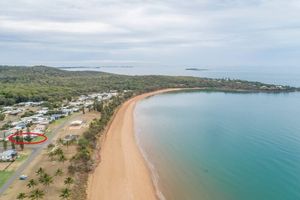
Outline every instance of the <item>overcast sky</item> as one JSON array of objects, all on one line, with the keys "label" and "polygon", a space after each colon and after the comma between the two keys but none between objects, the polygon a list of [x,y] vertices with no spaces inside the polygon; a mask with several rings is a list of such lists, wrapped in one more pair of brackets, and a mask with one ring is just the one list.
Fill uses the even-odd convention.
[{"label": "overcast sky", "polygon": [[34,65],[41,64],[55,66],[85,66],[120,65],[145,66],[234,66],[296,66],[300,60],[300,0],[294,0],[0,0],[0,64],[19,65]]}]

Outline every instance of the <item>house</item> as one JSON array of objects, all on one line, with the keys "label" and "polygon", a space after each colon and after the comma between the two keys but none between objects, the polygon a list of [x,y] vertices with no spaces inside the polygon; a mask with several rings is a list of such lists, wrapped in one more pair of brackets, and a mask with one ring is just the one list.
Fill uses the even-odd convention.
[{"label": "house", "polygon": [[10,111],[10,113],[8,114],[13,115],[17,115],[23,111],[19,109],[15,110]]},{"label": "house", "polygon": [[45,125],[39,124],[34,128],[35,129],[31,132],[36,133],[44,134],[47,127]]},{"label": "house", "polygon": [[0,153],[0,161],[14,161],[17,156],[17,154],[16,150],[6,150],[8,151],[4,151],[3,153]]},{"label": "house", "polygon": [[65,107],[62,107],[61,110],[62,114],[64,114],[64,116],[67,116],[73,113],[73,110]]},{"label": "house", "polygon": [[20,130],[27,128],[26,127],[26,123],[22,122],[18,123],[15,127],[15,129]]},{"label": "house", "polygon": [[25,118],[21,118],[21,121],[25,123],[26,125],[32,123],[33,121],[33,117],[23,117]]},{"label": "house", "polygon": [[40,109],[42,110],[37,111],[38,114],[40,114],[44,115],[48,113],[49,111],[49,109],[45,107],[45,108]]},{"label": "house", "polygon": [[71,122],[71,124],[69,125],[74,126],[79,126],[83,124],[83,121],[79,120],[78,120]]},{"label": "house", "polygon": [[14,108],[10,106],[5,106],[7,107],[3,107],[3,111],[12,111]]}]

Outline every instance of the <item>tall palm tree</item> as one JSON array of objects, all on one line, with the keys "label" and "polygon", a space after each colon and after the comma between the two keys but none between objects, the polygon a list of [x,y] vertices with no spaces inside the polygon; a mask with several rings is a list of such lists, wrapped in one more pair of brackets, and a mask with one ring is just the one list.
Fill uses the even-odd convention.
[{"label": "tall palm tree", "polygon": [[19,193],[17,197],[18,200],[22,200],[26,198],[27,197],[25,193]]},{"label": "tall palm tree", "polygon": [[68,186],[69,186],[74,183],[74,180],[70,177],[68,177],[64,180],[64,184]]},{"label": "tall palm tree", "polygon": [[31,200],[39,200],[43,198],[45,194],[44,191],[43,191],[39,189],[34,189],[36,190],[31,191],[29,197]]},{"label": "tall palm tree", "polygon": [[71,195],[70,191],[71,193],[70,189],[66,188],[62,190],[61,191],[60,196],[58,196],[62,199],[69,199]]},{"label": "tall palm tree", "polygon": [[29,180],[29,181],[27,185],[28,188],[35,188],[33,187],[37,186],[38,183],[33,179]]}]

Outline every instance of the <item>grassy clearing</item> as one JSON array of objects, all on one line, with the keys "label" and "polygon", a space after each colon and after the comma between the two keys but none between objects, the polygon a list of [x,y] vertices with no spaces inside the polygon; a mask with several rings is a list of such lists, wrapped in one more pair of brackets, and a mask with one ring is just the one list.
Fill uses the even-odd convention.
[{"label": "grassy clearing", "polygon": [[69,116],[61,118],[60,117],[57,121],[56,119],[53,123],[50,124],[53,125],[57,125],[66,121],[71,117]]},{"label": "grassy clearing", "polygon": [[10,177],[14,172],[15,171],[0,171],[0,187],[2,187],[2,186]]},{"label": "grassy clearing", "polygon": [[29,155],[27,154],[20,154],[16,160],[16,161],[21,162],[27,159]]}]

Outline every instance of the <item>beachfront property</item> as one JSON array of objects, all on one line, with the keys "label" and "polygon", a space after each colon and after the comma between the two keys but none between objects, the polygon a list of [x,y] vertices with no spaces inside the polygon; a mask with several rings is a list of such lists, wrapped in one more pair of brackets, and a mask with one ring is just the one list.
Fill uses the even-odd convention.
[{"label": "beachfront property", "polygon": [[[111,98],[118,95],[118,92],[114,90],[108,91],[110,92],[95,93],[84,95],[79,96],[76,101],[69,102],[65,105],[59,108],[50,111],[48,107],[39,107],[44,103],[46,103],[42,101],[38,102],[23,102],[16,104],[13,106],[6,106],[1,108],[3,113],[7,115],[11,115],[11,121],[2,122],[2,125],[6,124],[5,130],[0,131],[0,138],[7,140],[7,137],[19,131],[27,132],[28,130],[32,132],[37,133],[44,134],[49,124],[54,121],[60,118],[68,116],[75,112],[79,112],[83,107],[87,108],[91,108],[96,100],[100,102]],[[30,109],[34,114],[30,116],[26,116],[22,117],[22,112]],[[83,125],[83,121],[78,120],[71,123],[71,126],[79,126]],[[38,107],[34,109],[27,107]]]}]

